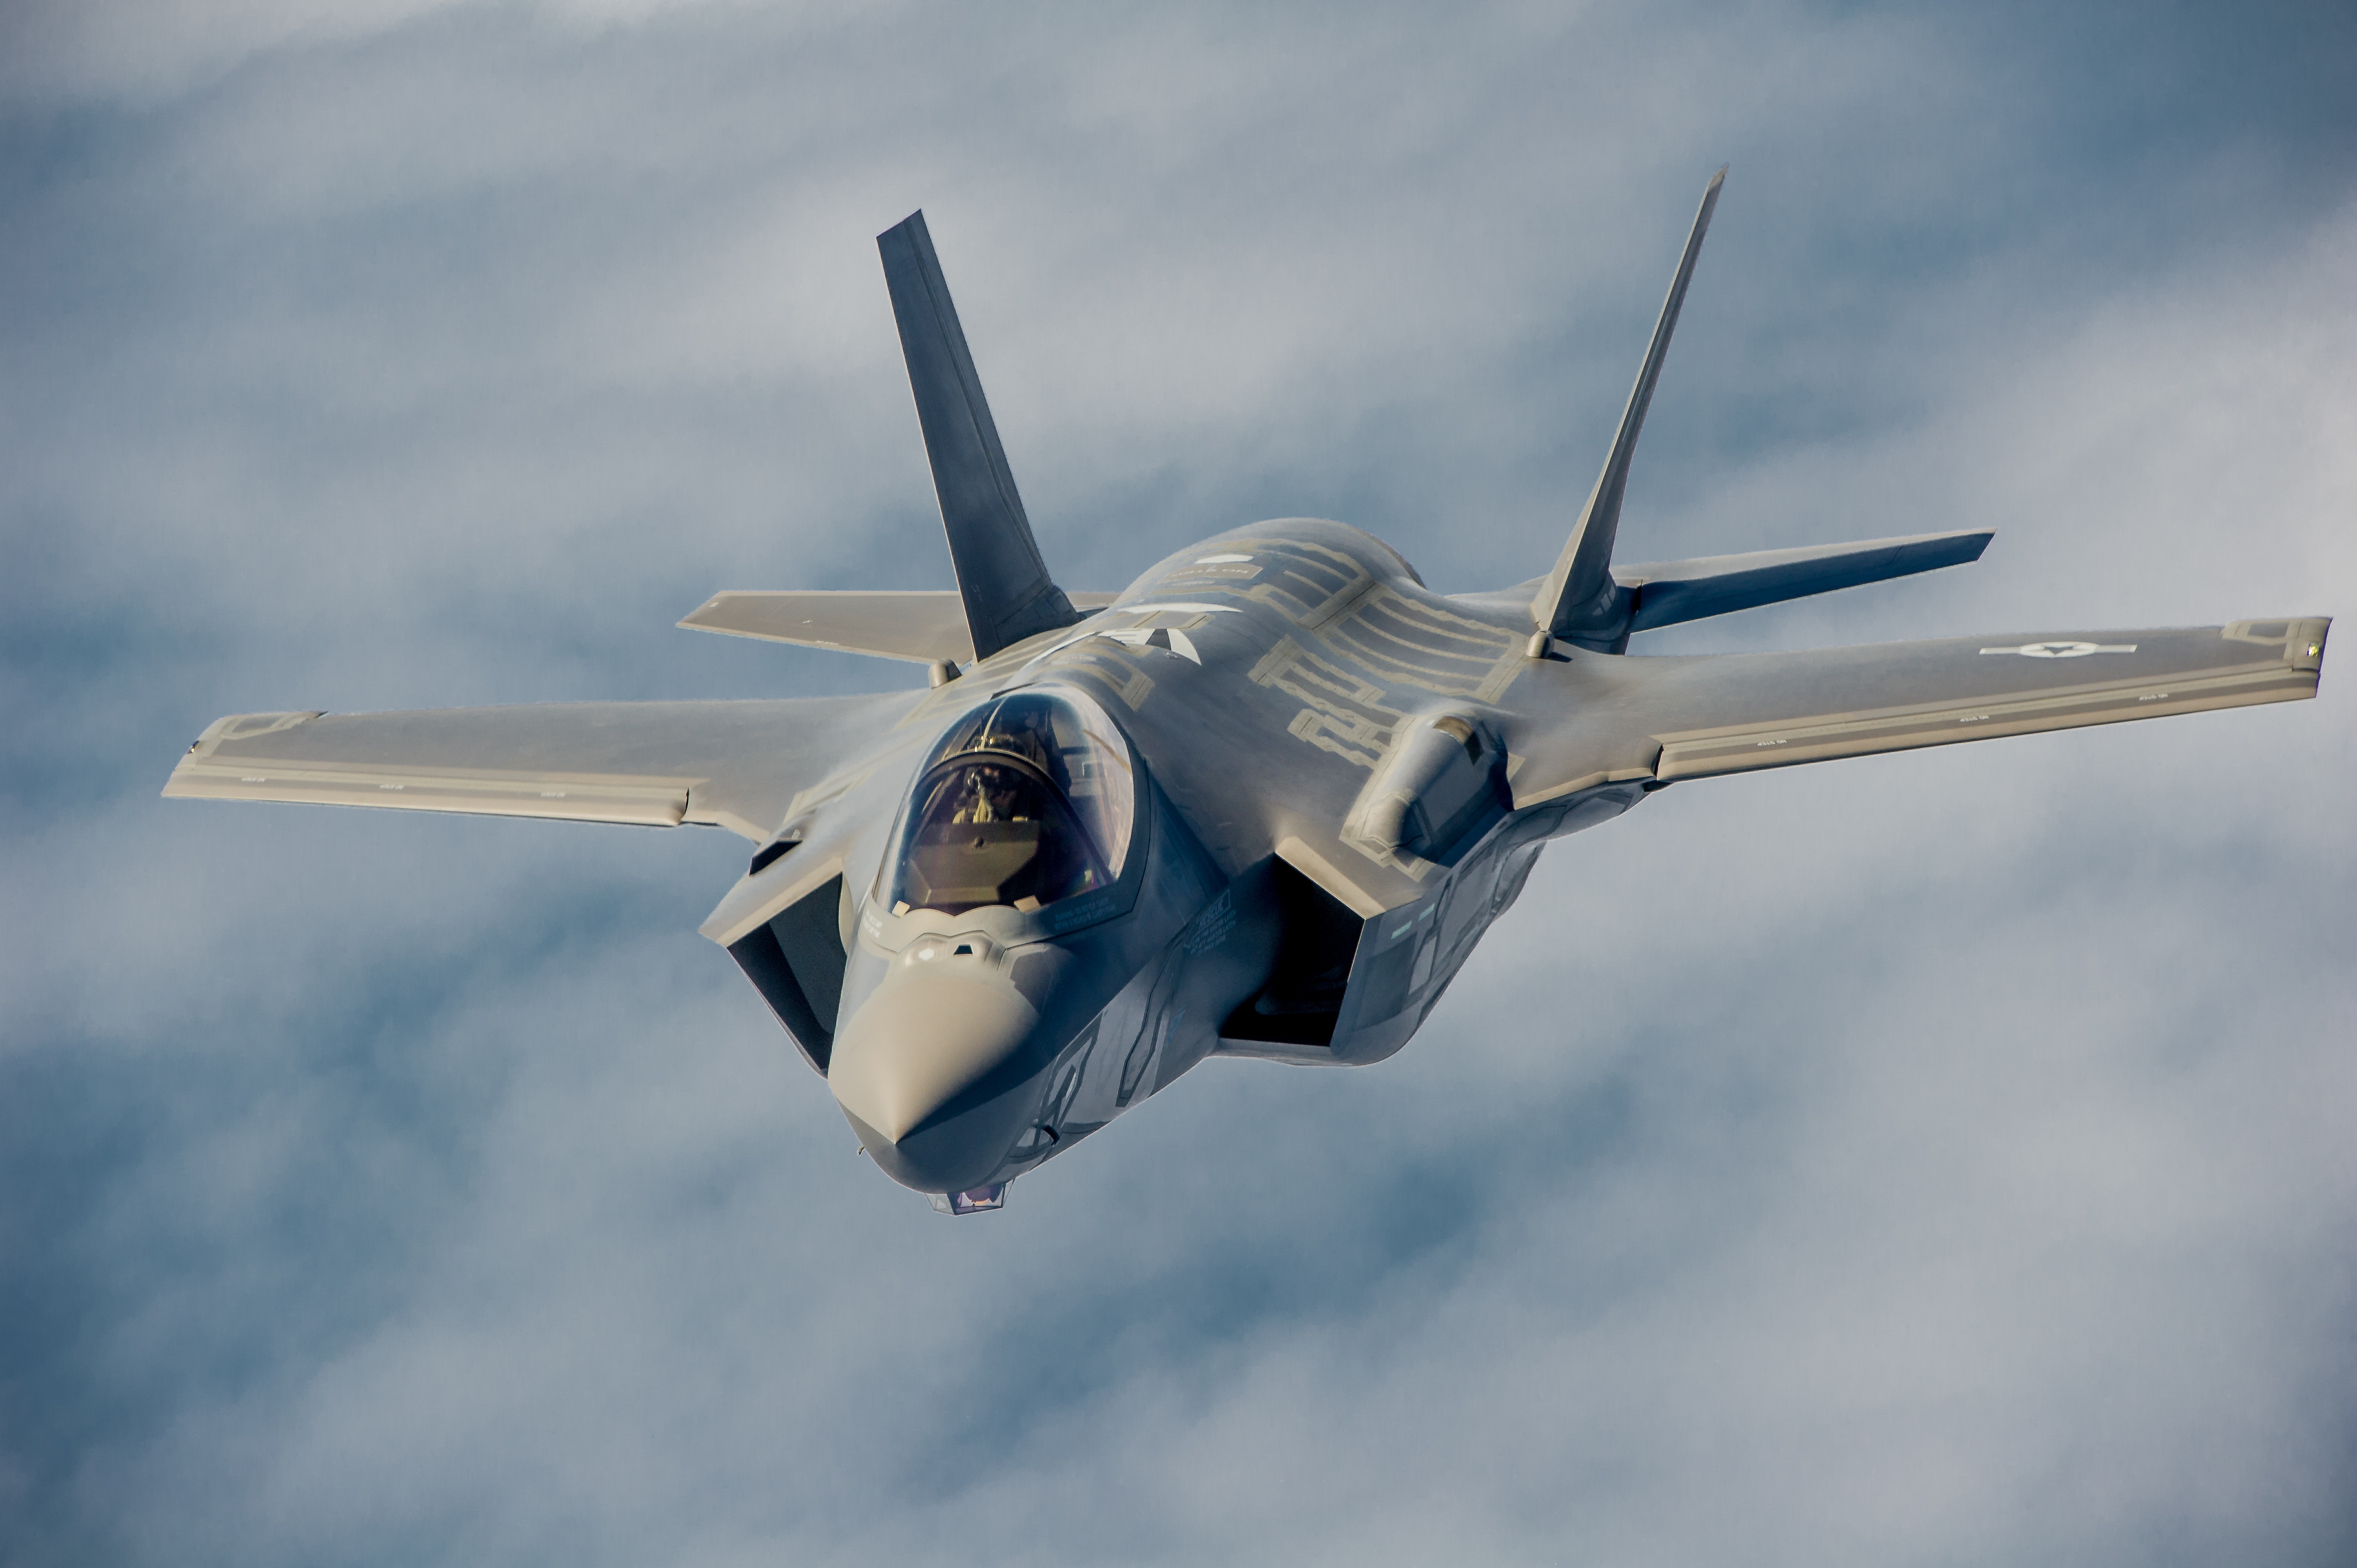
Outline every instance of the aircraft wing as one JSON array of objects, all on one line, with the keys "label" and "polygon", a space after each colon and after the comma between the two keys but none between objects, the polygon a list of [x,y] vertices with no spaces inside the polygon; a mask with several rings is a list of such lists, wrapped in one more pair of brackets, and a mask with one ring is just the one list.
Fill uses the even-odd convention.
[{"label": "aircraft wing", "polygon": [[867,696],[779,700],[587,703],[348,714],[291,713],[231,715],[210,725],[176,768],[163,793],[170,797],[339,804],[652,825],[717,824],[760,843],[780,825],[796,793],[822,780],[847,745],[884,731],[921,692]]},{"label": "aircraft wing", "polygon": [[2000,635],[1786,652],[1686,658],[1593,657],[1535,663],[1528,676],[1553,697],[1541,714],[1519,687],[1511,699],[1529,715],[1512,726],[1508,746],[1522,757],[1512,779],[1517,806],[1530,805],[1609,779],[1682,779],[2033,732],[2310,697],[2317,690],[2329,619],[2291,618],[2195,628]]}]

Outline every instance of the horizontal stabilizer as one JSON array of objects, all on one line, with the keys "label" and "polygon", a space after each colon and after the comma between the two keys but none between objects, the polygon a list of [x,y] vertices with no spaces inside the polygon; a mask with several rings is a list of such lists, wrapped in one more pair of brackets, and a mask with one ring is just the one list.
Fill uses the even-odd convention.
[{"label": "horizontal stabilizer", "polygon": [[1932,534],[1696,559],[1684,562],[1615,566],[1613,580],[1630,594],[1627,630],[1639,631],[1720,615],[1976,561],[1994,535],[1985,531]]},{"label": "horizontal stabilizer", "polygon": [[[923,662],[968,662],[975,657],[962,595],[956,591],[756,591],[719,593],[678,625],[683,628]],[[1083,610],[1102,609],[1120,596],[1115,593],[1072,593],[1070,602]]]}]

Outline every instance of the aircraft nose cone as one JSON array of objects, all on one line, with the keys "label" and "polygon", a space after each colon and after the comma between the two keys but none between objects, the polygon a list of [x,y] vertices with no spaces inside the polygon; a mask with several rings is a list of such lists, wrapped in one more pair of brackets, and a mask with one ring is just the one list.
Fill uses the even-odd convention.
[{"label": "aircraft nose cone", "polygon": [[929,972],[896,973],[851,1016],[834,1040],[828,1074],[830,1087],[881,1166],[905,1184],[933,1191],[959,1190],[985,1180],[1006,1149],[994,1130],[976,1125],[962,1136],[934,1136],[927,1126],[940,1112],[1018,1055],[1039,1024],[1039,1014],[1019,992],[992,971],[956,973],[958,966],[943,965]]}]

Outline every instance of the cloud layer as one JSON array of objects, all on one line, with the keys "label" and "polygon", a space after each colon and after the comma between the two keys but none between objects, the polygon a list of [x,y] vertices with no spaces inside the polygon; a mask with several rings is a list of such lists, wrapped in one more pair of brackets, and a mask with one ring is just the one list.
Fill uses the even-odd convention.
[{"label": "cloud layer", "polygon": [[2319,702],[1686,785],[1555,849],[1410,1051],[1357,1074],[1211,1064],[974,1222],[946,1222],[863,1165],[829,1100],[695,924],[742,863],[726,837],[158,801],[175,751],[221,712],[864,690],[903,678],[861,661],[672,631],[715,588],[949,584],[870,236],[925,206],[1046,553],[1068,585],[1114,586],[1185,541],[1260,516],[1322,513],[1373,527],[1449,590],[1543,570],[1587,487],[1703,178],[1735,165],[1638,464],[1623,549],[1655,558],[1981,525],[1999,537],[1977,567],[1653,636],[1655,652],[2339,611],[2357,581],[2353,124],[2332,77],[2357,40],[2322,10],[1931,13],[1783,4],[1372,10],[125,4],[17,7],[0,39],[5,678],[8,924],[0,971],[0,1560],[12,1563],[1138,1562],[2341,1563],[2357,1544],[2352,916],[2355,712],[2331,670]]}]

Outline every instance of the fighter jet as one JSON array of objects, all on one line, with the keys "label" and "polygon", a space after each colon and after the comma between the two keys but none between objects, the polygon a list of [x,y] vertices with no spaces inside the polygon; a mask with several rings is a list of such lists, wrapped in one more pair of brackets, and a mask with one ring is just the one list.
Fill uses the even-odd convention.
[{"label": "fighter jet", "polygon": [[1431,1015],[1479,939],[1515,901],[1545,843],[1615,818],[1671,783],[1897,750],[2313,696],[2330,621],[2286,615],[2190,628],[2057,629],[1734,656],[1631,656],[1641,631],[1976,560],[1990,532],[1930,534],[1638,565],[1613,560],[1632,456],[1726,171],[1709,181],[1607,457],[1553,567],[1532,580],[1479,594],[1437,594],[1397,551],[1346,522],[1297,518],[1256,522],[1178,549],[1118,592],[1067,593],[1038,549],[921,212],[879,236],[882,262],[958,583],[956,592],[720,592],[680,626],[922,663],[927,685],[864,697],[555,704],[376,714],[266,713],[222,717],[178,761],[165,795],[726,828],[756,845],[748,868],[700,929],[737,961],[883,1172],[954,1215],[999,1208],[1008,1186],[1213,1058],[1363,1067],[1397,1053]]}]

